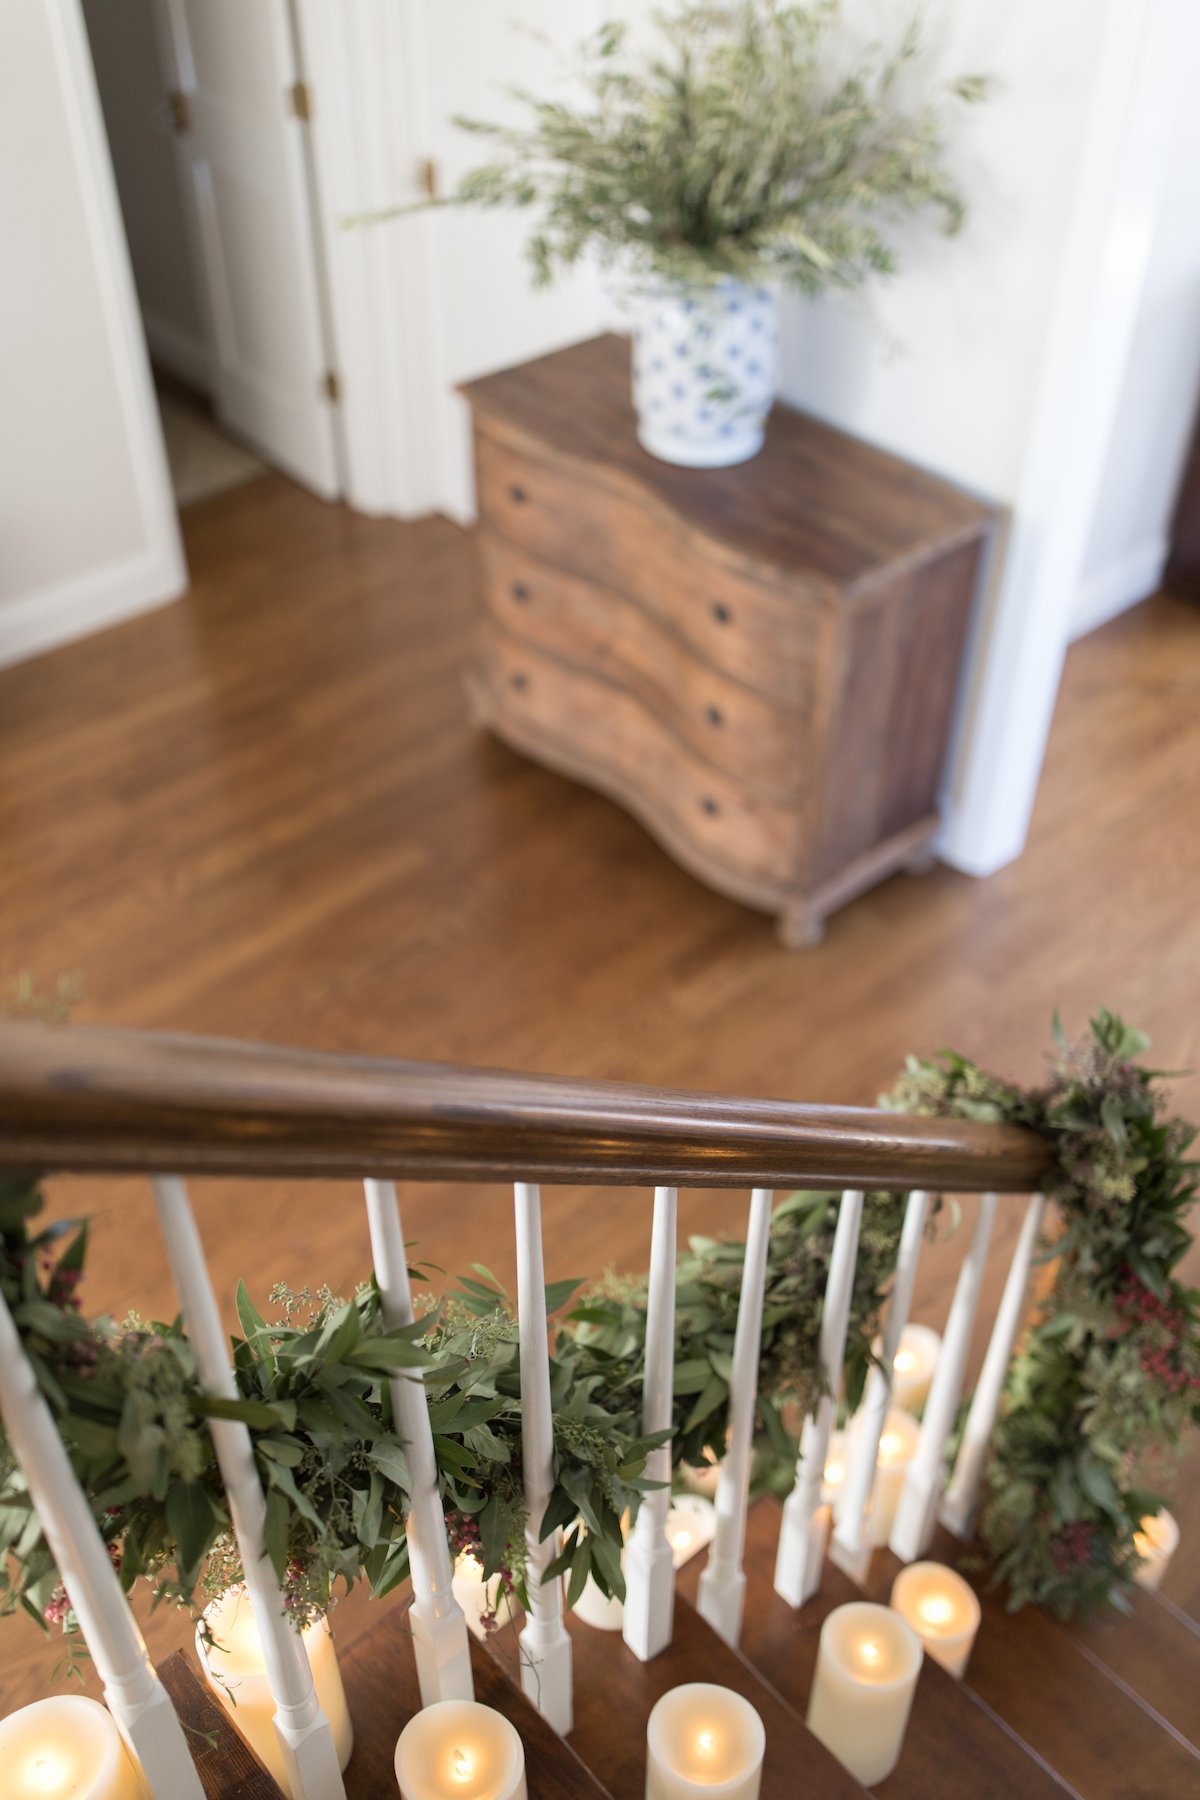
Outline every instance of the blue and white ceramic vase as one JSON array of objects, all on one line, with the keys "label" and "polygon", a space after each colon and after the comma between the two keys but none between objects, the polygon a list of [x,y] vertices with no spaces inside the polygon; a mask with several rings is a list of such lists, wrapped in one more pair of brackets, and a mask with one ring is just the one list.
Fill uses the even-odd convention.
[{"label": "blue and white ceramic vase", "polygon": [[633,394],[640,442],[648,452],[663,461],[694,467],[720,467],[747,460],[759,451],[775,389],[777,324],[775,296],[766,288],[727,280],[707,286],[664,283],[642,289],[634,301]]}]

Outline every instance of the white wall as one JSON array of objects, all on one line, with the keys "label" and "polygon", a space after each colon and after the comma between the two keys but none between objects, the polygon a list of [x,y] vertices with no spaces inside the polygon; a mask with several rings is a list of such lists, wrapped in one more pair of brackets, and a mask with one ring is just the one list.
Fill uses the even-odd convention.
[{"label": "white wall", "polygon": [[1170,523],[1200,397],[1200,206],[1197,202],[1197,182],[1200,177],[1200,109],[1190,102],[1178,109],[1168,155],[1169,172],[1150,251],[1149,263],[1088,543],[1081,586],[1073,622],[1073,635],[1082,635],[1158,589],[1169,548]]},{"label": "white wall", "polygon": [[166,105],[167,84],[160,58],[154,11],[162,0],[83,0],[83,8],[144,325],[152,356],[164,368],[205,392],[210,386],[197,276],[192,266],[183,211],[184,197]]},{"label": "white wall", "polygon": [[144,353],[77,0],[6,0],[0,11],[0,232],[7,274],[0,286],[0,391],[4,394],[0,454],[0,662],[11,661],[169,598],[183,588],[186,578]]}]

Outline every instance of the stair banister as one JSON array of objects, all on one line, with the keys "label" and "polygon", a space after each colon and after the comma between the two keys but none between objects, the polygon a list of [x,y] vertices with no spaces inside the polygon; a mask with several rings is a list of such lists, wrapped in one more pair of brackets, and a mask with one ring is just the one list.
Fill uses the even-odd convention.
[{"label": "stair banister", "polygon": [[995,1192],[982,1195],[971,1242],[961,1267],[925,1409],[918,1443],[898,1502],[889,1546],[903,1561],[914,1561],[924,1556],[931,1542],[943,1485],[945,1449],[960,1398],[997,1203]]},{"label": "stair banister", "polygon": [[154,1800],[205,1800],[179,1718],[150,1661],[146,1647],[88,1503],[74,1475],[69,1456],[25,1352],[8,1304],[0,1293],[0,1415],[100,1679],[109,1711],[139,1760]]},{"label": "stair banister", "polygon": [[892,1392],[894,1361],[908,1320],[928,1210],[929,1193],[914,1189],[907,1201],[889,1305],[880,1348],[880,1364],[870,1369],[863,1401],[849,1442],[844,1484],[834,1503],[834,1530],[829,1552],[838,1566],[861,1583],[874,1549],[867,1528],[867,1514],[876,1475],[878,1453]]},{"label": "stair banister", "polygon": [[[453,1567],[449,1550],[433,1440],[423,1381],[416,1375],[394,1375],[389,1381],[393,1418],[404,1443],[413,1488],[406,1528],[414,1600],[409,1615],[422,1703],[475,1699],[466,1620],[453,1592]],[[412,1323],[414,1317],[406,1254],[395,1187],[391,1182],[368,1179],[364,1184],[372,1254],[384,1322],[393,1331]]]},{"label": "stair banister", "polygon": [[[668,1647],[672,1637],[675,1588],[673,1554],[667,1535],[672,1460],[669,1442],[650,1453],[645,1472],[646,1479],[664,1485],[644,1496],[626,1548],[626,1599],[623,1625],[624,1641],[642,1661],[649,1660]],[[673,1412],[677,1230],[677,1189],[662,1186],[655,1191],[647,1299],[647,1316],[642,1430],[648,1435],[671,1429]]]},{"label": "stair banister", "polygon": [[[239,1421],[212,1417],[209,1425],[233,1524],[247,1592],[276,1708],[275,1728],[293,1800],[346,1800],[332,1728],[318,1701],[303,1639],[290,1623],[266,1551],[266,1503],[248,1426]],[[235,1400],[239,1397],[206,1259],[183,1181],[173,1176],[158,1176],[153,1183],[164,1242],[200,1379],[211,1396]]]},{"label": "stair banister", "polygon": [[825,1385],[815,1410],[804,1418],[794,1484],[783,1510],[774,1581],[776,1591],[795,1608],[803,1604],[819,1587],[828,1529],[828,1513],[821,1503],[824,1469],[841,1380],[864,1198],[860,1190],[848,1190],[841,1196],[822,1311],[818,1352]]},{"label": "stair banister", "polygon": [[522,1686],[528,1697],[560,1735],[568,1735],[573,1725],[572,1659],[570,1641],[564,1624],[562,1585],[558,1579],[542,1579],[559,1552],[561,1535],[557,1530],[542,1542],[541,1526],[553,1489],[553,1425],[539,1188],[536,1184],[516,1183],[515,1198],[519,1349],[522,1407],[522,1460],[526,1512],[526,1581],[530,1610],[520,1636]]},{"label": "stair banister", "polygon": [[973,1395],[954,1470],[944,1496],[940,1515],[943,1524],[959,1538],[969,1538],[973,1529],[988,1446],[1024,1308],[1029,1272],[1044,1213],[1044,1196],[1035,1193],[1030,1199],[1014,1251],[978,1384]]},{"label": "stair banister", "polygon": [[716,1187],[912,1189],[1030,1193],[1041,1186],[1053,1156],[1045,1138],[1017,1126],[971,1120],[933,1119],[859,1108],[839,1108],[260,1046],[166,1034],[0,1021],[0,1167],[15,1170],[231,1175],[505,1181]]},{"label": "stair banister", "polygon": [[743,1564],[761,1339],[761,1332],[773,1191],[758,1187],[752,1191],[732,1364],[729,1441],[717,1485],[715,1534],[699,1585],[698,1611],[726,1642],[736,1647],[740,1637],[746,1581]]}]

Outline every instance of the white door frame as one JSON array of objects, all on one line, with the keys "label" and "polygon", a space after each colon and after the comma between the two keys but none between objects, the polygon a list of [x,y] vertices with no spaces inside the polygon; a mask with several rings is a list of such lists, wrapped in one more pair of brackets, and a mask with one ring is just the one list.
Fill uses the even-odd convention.
[{"label": "white door frame", "polygon": [[99,630],[177,597],[187,588],[187,569],[112,165],[80,0],[46,0],[45,9],[64,95],[71,158],[83,201],[83,212],[92,254],[144,531],[144,543],[134,554],[7,603],[0,624],[0,663],[13,662]]},{"label": "white door frame", "polygon": [[1174,123],[1200,56],[1200,9],[1193,0],[1116,0],[1107,10],[1106,35],[1084,144],[1073,230],[1065,250],[1019,488],[989,602],[975,632],[960,704],[939,848],[944,859],[967,873],[986,876],[1021,854],[1028,833],[1067,646],[1071,641],[1089,541],[1146,277]]}]

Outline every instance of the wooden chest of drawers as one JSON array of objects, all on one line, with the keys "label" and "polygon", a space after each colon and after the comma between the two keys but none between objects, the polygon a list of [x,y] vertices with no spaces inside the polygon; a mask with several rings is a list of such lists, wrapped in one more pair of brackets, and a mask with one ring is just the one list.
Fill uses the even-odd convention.
[{"label": "wooden chest of drawers", "polygon": [[635,441],[626,340],[608,335],[471,384],[478,488],[479,652],[471,683],[482,720],[513,747],[616,798],[691,872],[736,899],[778,913],[785,944],[814,942],[828,912],[885,875],[921,859],[937,826],[938,791],[966,627],[992,511],[961,491],[789,408],[776,406],[762,455],[733,469],[692,471],[655,461]]}]

